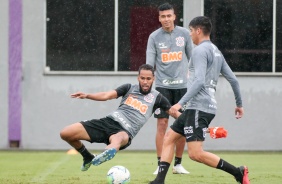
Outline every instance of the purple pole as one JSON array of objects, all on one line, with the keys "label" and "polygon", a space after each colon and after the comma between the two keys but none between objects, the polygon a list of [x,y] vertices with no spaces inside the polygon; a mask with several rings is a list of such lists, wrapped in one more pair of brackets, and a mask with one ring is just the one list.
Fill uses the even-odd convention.
[{"label": "purple pole", "polygon": [[[9,95],[8,106],[9,104],[8,115],[8,129],[9,133],[8,136],[11,147],[18,147],[21,140],[21,91],[22,69],[22,0],[9,0],[9,92],[8,90]],[[12,146],[13,142],[17,146]]]}]

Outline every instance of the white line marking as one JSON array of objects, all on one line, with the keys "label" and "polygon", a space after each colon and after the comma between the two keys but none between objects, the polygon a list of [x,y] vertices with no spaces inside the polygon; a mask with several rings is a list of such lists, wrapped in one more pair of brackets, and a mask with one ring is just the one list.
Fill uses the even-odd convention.
[{"label": "white line marking", "polygon": [[32,178],[31,182],[35,182],[37,183],[44,182],[45,178],[49,175],[53,173],[58,167],[64,163],[69,160],[70,157],[67,155],[62,158],[62,159],[55,163],[50,167],[49,167],[44,171],[40,173],[34,177]]}]

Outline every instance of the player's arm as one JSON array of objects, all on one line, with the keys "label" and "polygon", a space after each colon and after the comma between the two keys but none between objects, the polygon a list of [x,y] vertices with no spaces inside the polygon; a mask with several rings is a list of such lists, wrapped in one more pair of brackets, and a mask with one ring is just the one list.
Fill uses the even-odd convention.
[{"label": "player's arm", "polygon": [[88,99],[98,101],[104,101],[112,99],[117,98],[117,94],[116,90],[112,90],[105,92],[91,93],[87,93],[79,92],[72,94],[71,95],[72,98],[84,99]]},{"label": "player's arm", "polygon": [[176,113],[171,113],[170,111],[171,105],[167,98],[165,97],[164,97],[160,92],[158,96],[157,96],[155,105],[153,111],[155,111],[155,109],[160,108],[170,115],[176,119],[177,118],[182,114],[180,112]]},{"label": "player's arm", "polygon": [[174,117],[174,116],[178,116],[177,117],[181,114],[179,111],[180,110],[182,106],[178,103],[174,105],[169,109],[169,114]]},{"label": "player's arm", "polygon": [[148,64],[154,67],[155,65],[157,54],[155,53],[157,53],[156,50],[154,43],[154,41],[151,35],[150,35],[148,39],[146,53],[146,64]]},{"label": "player's arm", "polygon": [[182,114],[178,111],[176,112],[172,112],[170,108],[168,111],[166,111],[168,114],[176,119]]},{"label": "player's arm", "polygon": [[226,79],[230,84],[232,88],[233,92],[235,96],[236,105],[235,112],[235,117],[238,119],[242,117],[244,113],[243,105],[242,104],[242,100],[241,96],[239,83],[235,75],[229,66],[226,62],[224,59],[224,61],[221,69],[221,73]]},{"label": "player's arm", "polygon": [[120,97],[118,96],[123,96],[129,90],[130,86],[130,84],[125,84],[121,86],[114,90],[112,90],[105,92],[91,93],[87,93],[79,92],[72,94],[71,95],[72,98],[87,99],[98,101],[104,101],[114,99]]},{"label": "player's arm", "polygon": [[207,55],[203,52],[200,50],[195,48],[193,52],[194,52],[192,58],[191,58],[193,62],[194,68],[194,78],[192,83],[189,88],[185,94],[176,105],[172,106],[179,108],[176,110],[178,110],[182,107],[196,95],[198,94],[198,93],[205,84],[205,78],[207,67]]}]

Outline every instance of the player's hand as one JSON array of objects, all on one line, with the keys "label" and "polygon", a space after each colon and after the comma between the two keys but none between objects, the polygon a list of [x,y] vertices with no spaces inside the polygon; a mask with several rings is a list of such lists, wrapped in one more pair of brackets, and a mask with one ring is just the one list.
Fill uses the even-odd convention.
[{"label": "player's hand", "polygon": [[235,115],[236,119],[242,118],[243,114],[244,114],[244,110],[243,107],[236,107],[235,110]]},{"label": "player's hand", "polygon": [[71,94],[71,97],[74,98],[85,99],[87,96],[88,95],[82,92],[79,92]]},{"label": "player's hand", "polygon": [[169,110],[169,112],[172,116],[177,117],[178,117],[178,113],[180,108],[181,110],[181,105],[177,103],[178,104],[173,105]]}]

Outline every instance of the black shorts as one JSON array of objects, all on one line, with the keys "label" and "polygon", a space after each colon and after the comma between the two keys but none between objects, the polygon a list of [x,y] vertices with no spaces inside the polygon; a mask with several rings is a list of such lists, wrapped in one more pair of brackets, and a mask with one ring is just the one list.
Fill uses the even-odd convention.
[{"label": "black shorts", "polygon": [[84,127],[88,134],[91,140],[92,141],[88,141],[92,143],[94,142],[99,143],[104,143],[108,145],[110,144],[109,139],[110,136],[119,132],[124,131],[129,135],[129,139],[127,144],[121,147],[120,150],[124,149],[130,145],[132,137],[131,136],[119,123],[111,119],[112,118],[105,118],[88,120],[80,122]]},{"label": "black shorts", "polygon": [[181,114],[170,127],[171,127],[171,129],[180,134],[186,137],[186,142],[199,141],[204,141],[206,136],[206,131],[208,128],[210,123],[213,119],[215,116],[215,114],[212,114],[197,110],[191,109],[187,109]]},{"label": "black shorts", "polygon": [[[173,105],[179,102],[179,101],[185,94],[187,90],[187,88],[177,89],[170,89],[158,87],[156,87],[156,90],[160,92],[161,94],[167,98],[171,105]],[[159,108],[155,110],[154,115],[155,118],[169,118],[169,115],[164,111]],[[181,113],[181,110],[180,111]]]}]

